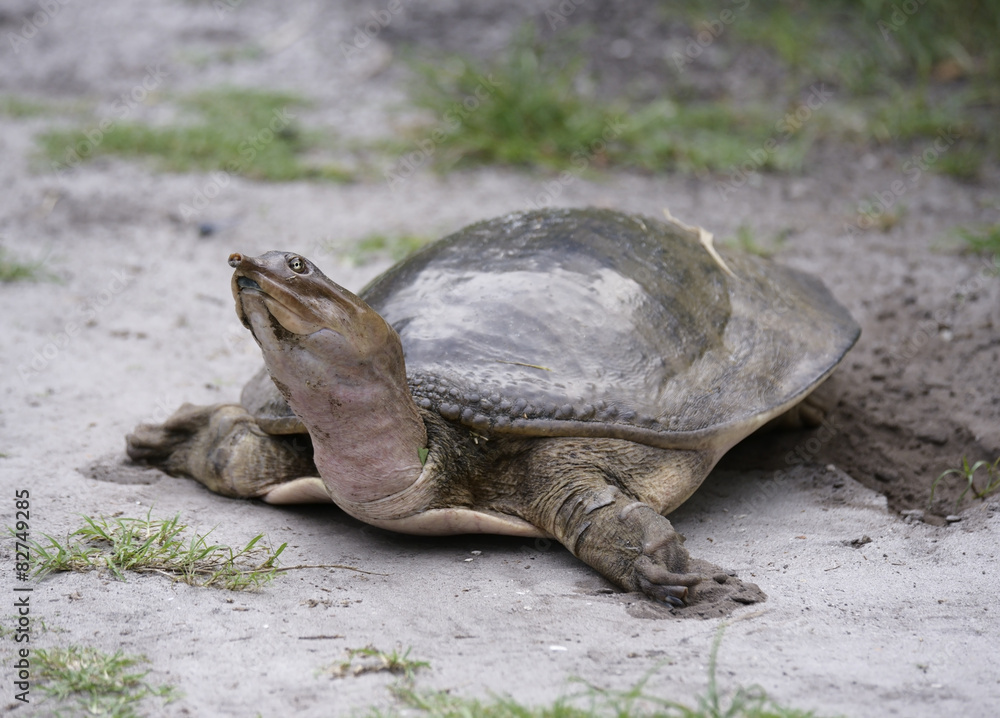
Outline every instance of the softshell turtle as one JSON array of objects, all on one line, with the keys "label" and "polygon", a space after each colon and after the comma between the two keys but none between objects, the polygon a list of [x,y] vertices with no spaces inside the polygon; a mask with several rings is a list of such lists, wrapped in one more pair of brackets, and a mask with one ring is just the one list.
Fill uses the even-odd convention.
[{"label": "softshell turtle", "polygon": [[777,417],[792,416],[856,341],[860,328],[817,279],[761,258],[712,247],[710,234],[667,217],[666,222],[604,210],[548,210],[514,214],[473,225],[427,247],[380,276],[356,296],[327,278],[313,263],[296,253],[272,251],[255,258],[233,253],[229,260],[237,314],[261,347],[266,366],[245,388],[239,405],[183,406],[162,426],[141,425],[127,439],[129,456],[196,479],[217,493],[276,503],[333,501],[350,515],[375,526],[411,534],[490,533],[553,538],[616,584],[677,605],[703,576],[688,572],[688,553],[665,515],[687,500],[728,448]]}]

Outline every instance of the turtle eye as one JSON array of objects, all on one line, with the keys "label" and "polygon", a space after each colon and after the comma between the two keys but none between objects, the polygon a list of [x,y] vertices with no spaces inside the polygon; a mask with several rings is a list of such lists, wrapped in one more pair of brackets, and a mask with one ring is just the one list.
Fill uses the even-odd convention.
[{"label": "turtle eye", "polygon": [[293,256],[287,260],[287,264],[292,271],[298,274],[304,273],[307,269],[305,261],[301,257]]}]

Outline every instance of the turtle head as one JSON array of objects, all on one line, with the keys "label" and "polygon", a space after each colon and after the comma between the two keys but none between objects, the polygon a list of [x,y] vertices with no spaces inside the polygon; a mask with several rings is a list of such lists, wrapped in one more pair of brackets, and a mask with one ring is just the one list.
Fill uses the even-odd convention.
[{"label": "turtle head", "polygon": [[287,351],[293,348],[323,355],[324,361],[331,361],[330,353],[366,355],[379,352],[387,344],[398,343],[398,338],[384,320],[361,299],[328,278],[310,260],[290,252],[270,251],[258,257],[250,257],[237,253],[230,254],[228,262],[235,270],[232,280],[232,290],[239,319],[252,333],[265,353]]},{"label": "turtle head", "polygon": [[363,300],[326,277],[311,261],[293,253],[272,251],[255,258],[235,253],[228,258],[233,269],[232,288],[238,316],[260,346],[271,378],[312,436],[317,468],[335,500],[343,506],[381,499],[412,484],[421,471],[418,449],[426,444],[425,428],[409,392],[401,343],[395,331]]}]

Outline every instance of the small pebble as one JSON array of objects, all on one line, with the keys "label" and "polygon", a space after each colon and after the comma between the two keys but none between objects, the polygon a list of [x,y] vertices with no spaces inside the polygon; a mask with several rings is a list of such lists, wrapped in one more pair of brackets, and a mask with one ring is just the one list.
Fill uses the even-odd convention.
[{"label": "small pebble", "polygon": [[950,523],[958,522],[962,520],[962,517],[957,515],[947,515],[945,518],[946,521]]}]

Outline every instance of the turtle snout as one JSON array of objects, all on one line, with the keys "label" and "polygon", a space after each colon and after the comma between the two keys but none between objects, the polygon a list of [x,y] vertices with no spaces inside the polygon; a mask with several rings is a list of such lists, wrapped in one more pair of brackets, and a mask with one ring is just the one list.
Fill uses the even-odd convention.
[{"label": "turtle snout", "polygon": [[[242,274],[237,274],[234,278],[236,287],[243,289],[249,289],[262,290],[258,282]],[[252,259],[245,258],[241,253],[232,253],[228,259],[228,264],[233,268],[237,270],[247,262],[252,268],[254,264]]]}]

